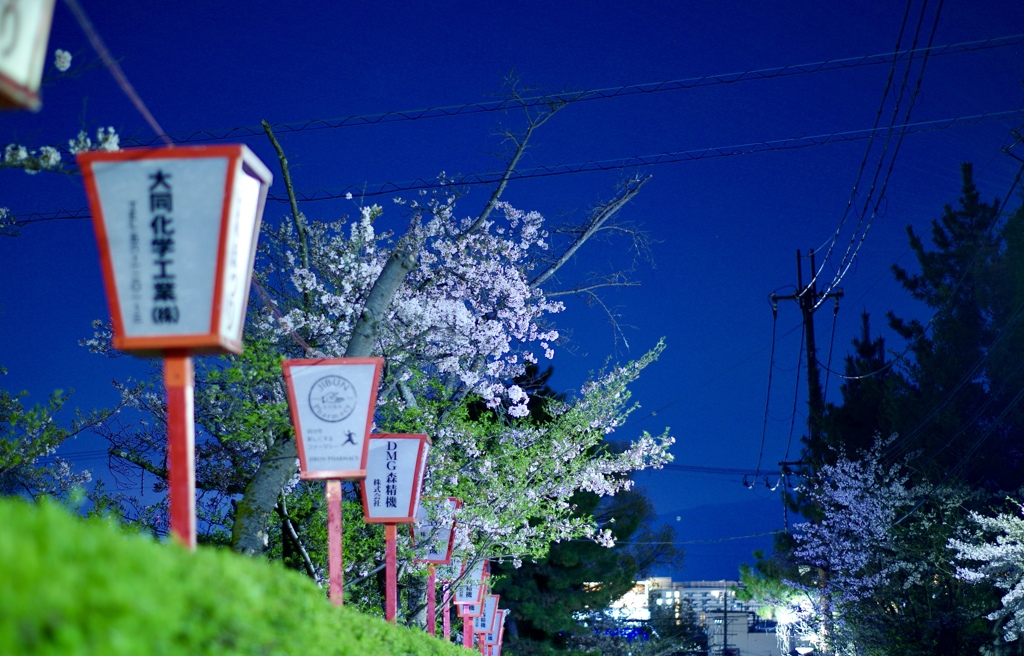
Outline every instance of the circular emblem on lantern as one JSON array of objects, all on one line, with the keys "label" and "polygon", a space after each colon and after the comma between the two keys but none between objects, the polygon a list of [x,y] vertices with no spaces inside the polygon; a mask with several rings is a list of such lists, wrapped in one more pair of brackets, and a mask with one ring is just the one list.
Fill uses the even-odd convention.
[{"label": "circular emblem on lantern", "polygon": [[357,396],[355,387],[346,379],[337,375],[330,375],[322,377],[314,383],[309,394],[309,406],[313,413],[322,420],[330,422],[342,421],[351,415],[355,408]]}]

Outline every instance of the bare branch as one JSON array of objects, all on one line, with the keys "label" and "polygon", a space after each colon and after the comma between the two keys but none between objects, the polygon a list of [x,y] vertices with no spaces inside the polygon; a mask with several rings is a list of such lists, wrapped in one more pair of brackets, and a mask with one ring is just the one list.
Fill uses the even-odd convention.
[{"label": "bare branch", "polygon": [[275,508],[283,523],[287,530],[287,535],[290,537],[300,553],[307,573],[314,581],[317,581],[317,574],[307,550],[301,541],[295,529],[294,523],[288,514],[285,500],[283,494]]},{"label": "bare branch", "polygon": [[611,287],[636,287],[640,286],[640,282],[625,280],[619,281],[612,281],[601,283],[597,283],[583,287],[579,287],[567,290],[552,292],[546,292],[544,297],[553,298],[561,296],[577,295],[590,293],[600,288]]},{"label": "bare branch", "polygon": [[603,309],[607,316],[614,336],[616,340],[621,339],[626,348],[630,348],[628,341],[625,336],[622,326],[619,322],[619,315],[606,305],[599,295],[588,291],[585,295],[588,303],[598,305]]},{"label": "bare branch", "polygon": [[574,256],[577,250],[612,218],[617,214],[619,210],[635,197],[644,184],[651,179],[651,175],[643,178],[637,178],[632,180],[624,186],[619,196],[596,210],[582,231],[573,243],[569,245],[559,258],[530,282],[531,287],[537,288],[550,278],[567,262]]},{"label": "bare branch", "polygon": [[126,461],[163,480],[168,480],[168,472],[166,468],[160,467],[152,463],[145,458],[135,453],[116,449],[111,449],[107,451],[111,457],[118,458]]},{"label": "bare branch", "polygon": [[[545,123],[557,112],[571,102],[575,98],[563,96],[552,97],[551,102],[547,103],[547,111],[537,116],[531,114],[527,105],[521,104],[527,118],[527,129],[519,137],[511,133],[506,133],[506,137],[514,143],[516,147],[514,152],[507,163],[506,169],[498,185],[492,193],[482,212],[468,229],[469,233],[476,231],[488,218],[504,191],[519,162],[526,150],[534,131]],[[516,88],[516,80],[513,76],[508,81],[510,89],[509,97],[515,100],[520,100],[521,96]]]},{"label": "bare branch", "polygon": [[282,147],[274,134],[269,122],[263,119],[262,124],[264,129],[277,153],[282,171],[283,180],[286,187],[291,207],[294,223],[301,247],[301,255],[303,267],[308,269],[310,264],[308,250],[307,232],[304,223],[304,217],[298,209],[297,200],[291,180],[288,162]]}]

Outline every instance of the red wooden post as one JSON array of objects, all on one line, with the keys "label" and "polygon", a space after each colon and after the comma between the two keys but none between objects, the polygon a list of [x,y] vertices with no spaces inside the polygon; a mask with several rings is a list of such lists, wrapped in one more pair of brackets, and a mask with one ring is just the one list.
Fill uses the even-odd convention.
[{"label": "red wooden post", "polygon": [[473,637],[472,618],[462,614],[463,628],[463,646],[468,649],[472,649],[473,645]]},{"label": "red wooden post", "polygon": [[385,618],[388,622],[396,623],[397,607],[397,537],[396,532],[397,524],[387,523],[385,527],[386,551],[386,583]]},{"label": "red wooden post", "polygon": [[170,527],[172,535],[192,551],[196,549],[194,441],[194,371],[192,359],[186,351],[167,351],[164,360],[164,375],[167,400],[168,465],[170,503]]},{"label": "red wooden post", "polygon": [[442,585],[443,609],[443,636],[446,641],[450,640],[451,636],[451,621],[450,617],[451,603],[451,595],[450,584],[446,582]]},{"label": "red wooden post", "polygon": [[436,572],[435,567],[432,563],[428,568],[427,597],[427,629],[429,635],[436,636]]},{"label": "red wooden post", "polygon": [[342,494],[341,482],[337,480],[328,480],[325,485],[328,510],[329,574],[329,591],[331,603],[337,606],[343,605],[343,550],[342,541],[343,529],[342,506],[341,500]]}]

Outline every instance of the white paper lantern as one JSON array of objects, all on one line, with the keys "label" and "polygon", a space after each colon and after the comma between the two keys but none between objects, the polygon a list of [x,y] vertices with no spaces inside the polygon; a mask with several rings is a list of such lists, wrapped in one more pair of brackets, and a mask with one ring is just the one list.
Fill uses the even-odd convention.
[{"label": "white paper lantern", "polygon": [[260,224],[272,174],[245,145],[129,149],[117,152],[90,152],[78,154],[93,217],[114,333],[113,344],[116,349],[150,355],[174,350],[192,353],[241,353],[242,335]]}]

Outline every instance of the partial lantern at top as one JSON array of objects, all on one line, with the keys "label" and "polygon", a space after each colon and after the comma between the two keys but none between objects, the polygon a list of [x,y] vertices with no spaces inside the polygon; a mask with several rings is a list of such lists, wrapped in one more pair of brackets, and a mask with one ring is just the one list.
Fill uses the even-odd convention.
[{"label": "partial lantern at top", "polygon": [[38,93],[45,64],[47,47],[55,0],[0,0],[0,109],[21,109],[38,110],[41,104]]},{"label": "partial lantern at top", "polygon": [[84,178],[98,244],[113,327],[113,346],[120,350],[151,356],[173,350],[194,353],[241,353],[242,334],[261,219],[272,174],[245,145],[129,149],[117,152],[86,152],[77,156]]}]

